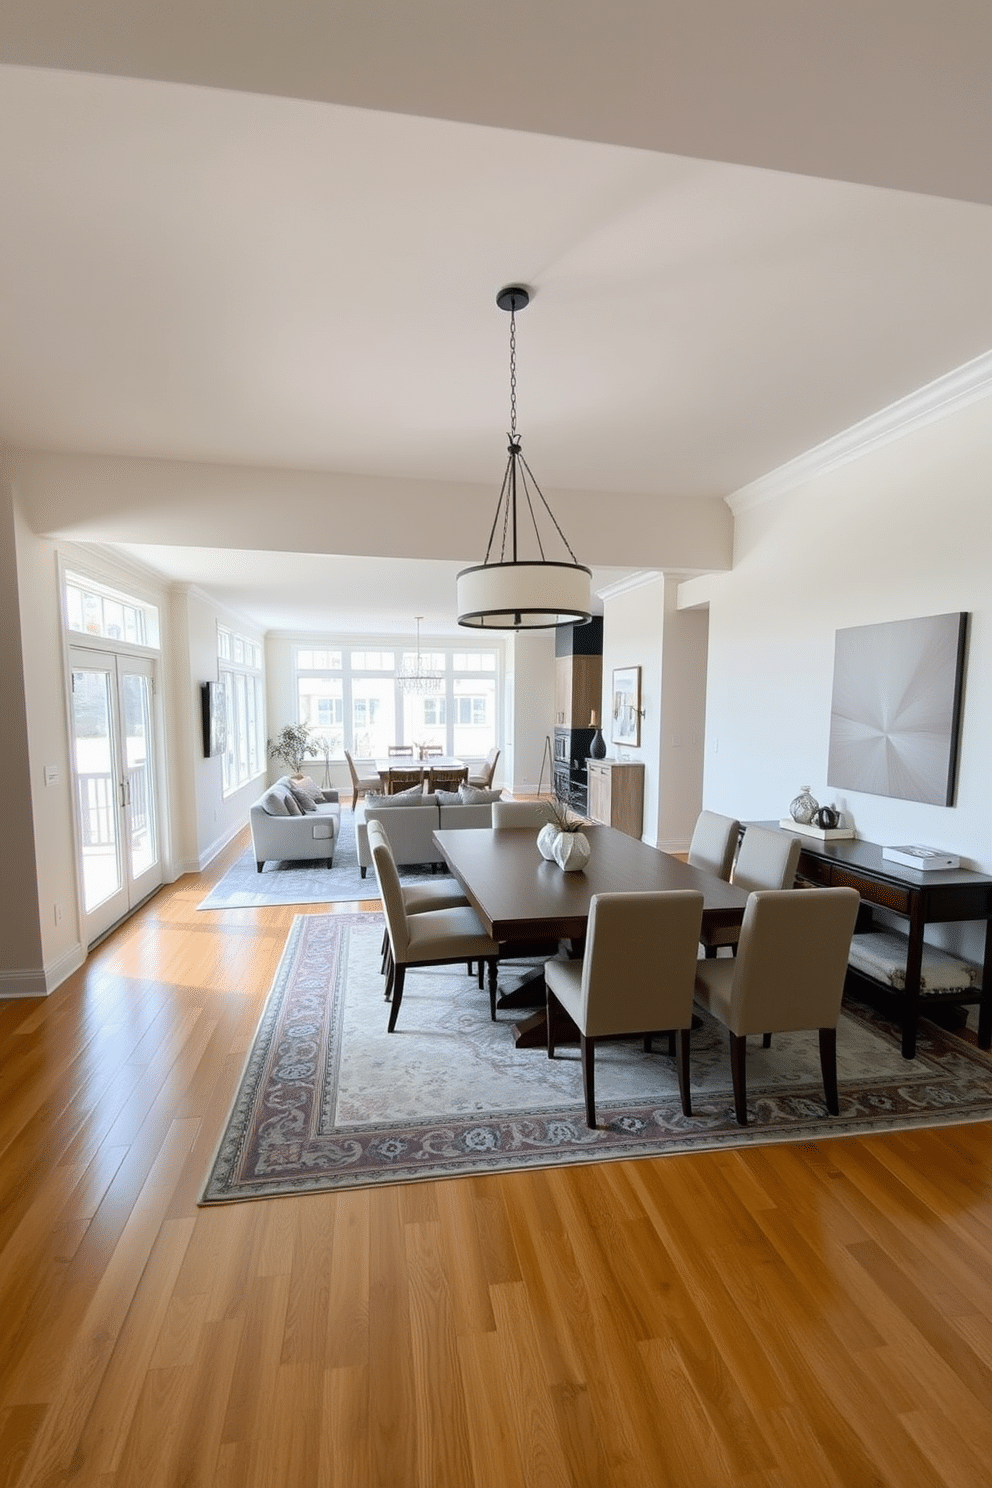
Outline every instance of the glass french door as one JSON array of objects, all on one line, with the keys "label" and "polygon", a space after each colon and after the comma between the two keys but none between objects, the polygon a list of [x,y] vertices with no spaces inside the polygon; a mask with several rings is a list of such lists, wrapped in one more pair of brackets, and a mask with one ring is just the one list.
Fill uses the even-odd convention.
[{"label": "glass french door", "polygon": [[86,944],[91,944],[162,882],[155,784],[154,691],[155,663],[149,659],[73,647],[70,652],[72,688],[72,756],[77,808],[79,862]]}]

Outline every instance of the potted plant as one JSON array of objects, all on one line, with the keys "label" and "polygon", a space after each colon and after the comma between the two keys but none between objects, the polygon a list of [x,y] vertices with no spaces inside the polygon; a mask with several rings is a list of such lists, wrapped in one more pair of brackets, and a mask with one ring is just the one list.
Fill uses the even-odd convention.
[{"label": "potted plant", "polygon": [[312,736],[309,725],[305,723],[283,725],[274,738],[267,741],[267,750],[269,758],[279,758],[285,762],[294,778],[300,778],[303,773],[303,764],[306,758],[318,756],[320,751],[317,743]]}]

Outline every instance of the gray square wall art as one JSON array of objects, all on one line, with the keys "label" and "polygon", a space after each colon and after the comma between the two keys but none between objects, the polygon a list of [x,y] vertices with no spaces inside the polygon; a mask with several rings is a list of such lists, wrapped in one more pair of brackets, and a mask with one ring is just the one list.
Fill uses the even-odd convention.
[{"label": "gray square wall art", "polygon": [[836,633],[827,781],[833,787],[939,805],[953,803],[966,635],[966,613],[953,613],[842,629]]}]

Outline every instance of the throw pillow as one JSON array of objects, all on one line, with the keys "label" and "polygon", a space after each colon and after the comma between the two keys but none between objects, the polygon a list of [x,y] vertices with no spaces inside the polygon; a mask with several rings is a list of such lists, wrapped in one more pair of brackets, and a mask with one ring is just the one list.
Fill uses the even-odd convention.
[{"label": "throw pillow", "polygon": [[316,804],[312,796],[305,791],[298,789],[296,785],[291,785],[290,790],[293,797],[300,807],[303,814],[316,812]]},{"label": "throw pillow", "polygon": [[294,817],[302,815],[302,809],[290,790],[286,790],[284,794],[284,801],[286,808],[286,815]]},{"label": "throw pillow", "polygon": [[285,799],[285,791],[277,788],[271,788],[262,797],[260,803],[263,809],[268,815],[287,817],[289,814]]},{"label": "throw pillow", "polygon": [[373,793],[368,793],[365,798],[367,807],[375,807],[376,809],[418,805],[422,804],[426,799],[420,786],[416,786],[407,790],[390,795],[381,795]]},{"label": "throw pillow", "polygon": [[459,789],[459,799],[464,804],[490,804],[502,798],[502,790],[488,790],[463,784]]},{"label": "throw pillow", "polygon": [[299,790],[303,790],[317,801],[322,799],[322,790],[312,778],[304,776],[299,779],[292,782],[293,787]]},{"label": "throw pillow", "polygon": [[437,789],[436,793],[436,798],[439,804],[445,806],[462,804],[461,797],[458,791],[449,791],[441,789]]}]

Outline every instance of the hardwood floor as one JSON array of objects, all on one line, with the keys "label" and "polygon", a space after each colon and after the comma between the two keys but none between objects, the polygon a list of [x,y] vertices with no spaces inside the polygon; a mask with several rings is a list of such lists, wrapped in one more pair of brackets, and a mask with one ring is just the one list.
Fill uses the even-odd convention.
[{"label": "hardwood floor", "polygon": [[275,1200],[198,1210],[195,1204],[295,908],[197,915],[195,905],[243,844],[237,842],[209,872],[169,887],[92,954],[83,970],[46,1000],[0,1004],[0,1484],[149,1488],[184,1484],[420,1488],[691,1485],[974,1488],[992,1478],[992,1125],[983,1125]]}]

